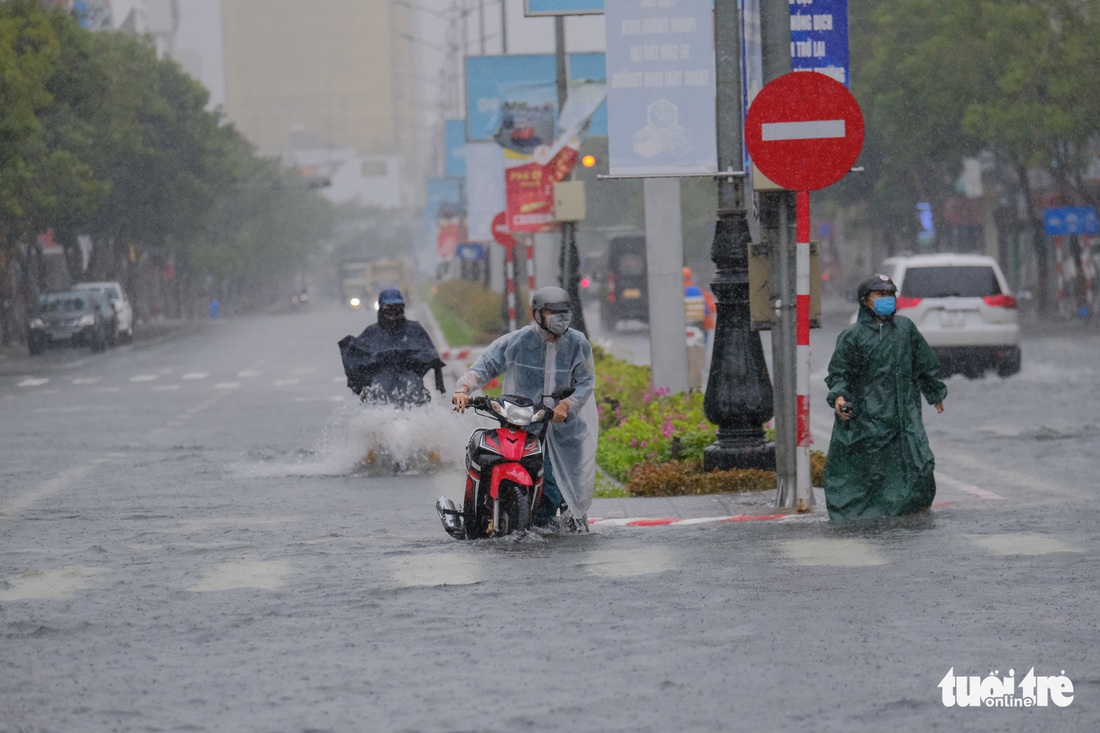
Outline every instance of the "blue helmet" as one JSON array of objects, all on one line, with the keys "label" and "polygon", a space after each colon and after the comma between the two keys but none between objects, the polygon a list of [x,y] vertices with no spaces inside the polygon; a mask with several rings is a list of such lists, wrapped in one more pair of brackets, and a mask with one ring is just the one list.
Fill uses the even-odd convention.
[{"label": "blue helmet", "polygon": [[397,289],[386,289],[379,292],[378,303],[379,306],[400,304],[401,305],[405,305],[401,292]]}]

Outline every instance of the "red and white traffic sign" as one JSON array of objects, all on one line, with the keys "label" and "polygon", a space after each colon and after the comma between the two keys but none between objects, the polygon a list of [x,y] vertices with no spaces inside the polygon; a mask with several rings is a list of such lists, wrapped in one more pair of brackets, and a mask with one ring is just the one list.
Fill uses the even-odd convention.
[{"label": "red and white traffic sign", "polygon": [[777,184],[791,190],[806,191],[821,189],[838,181],[850,170],[859,157],[864,140],[864,121],[858,102],[844,85],[828,76],[814,72],[792,72],[769,82],[757,95],[750,106],[745,123],[746,146],[753,162],[762,173]]},{"label": "red and white traffic sign", "polygon": [[510,248],[514,247],[516,243],[516,239],[510,232],[507,225],[506,212],[502,211],[497,214],[492,221],[491,228],[493,238],[500,244],[506,248]]}]

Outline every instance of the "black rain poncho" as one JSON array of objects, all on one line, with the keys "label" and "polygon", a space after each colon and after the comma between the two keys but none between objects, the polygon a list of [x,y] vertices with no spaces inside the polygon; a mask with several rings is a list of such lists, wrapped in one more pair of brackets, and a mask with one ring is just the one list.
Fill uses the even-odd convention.
[{"label": "black rain poncho", "polygon": [[434,369],[436,386],[440,393],[444,391],[442,372],[443,363],[425,329],[415,321],[404,320],[391,329],[376,323],[368,327],[357,337],[347,336],[338,342],[349,388],[368,402],[403,406],[424,404],[430,401],[430,394],[425,387],[423,379],[427,372]]},{"label": "black rain poncho", "polygon": [[939,361],[913,322],[902,315],[881,322],[863,305],[856,323],[841,333],[827,371],[828,403],[832,408],[839,395],[853,408],[853,417],[846,423],[836,415],[823,478],[829,516],[833,520],[894,516],[910,513],[930,506],[935,495],[934,460],[923,424],[920,398],[922,393],[930,405],[941,401],[947,396],[947,387],[938,377]]}]

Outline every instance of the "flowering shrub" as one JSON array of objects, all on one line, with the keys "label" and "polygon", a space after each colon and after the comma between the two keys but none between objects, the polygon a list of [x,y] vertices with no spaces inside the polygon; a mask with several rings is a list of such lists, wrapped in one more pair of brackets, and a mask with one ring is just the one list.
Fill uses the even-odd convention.
[{"label": "flowering shrub", "polygon": [[[707,420],[703,411],[704,394],[700,392],[672,395],[651,386],[651,369],[622,362],[594,346],[597,376],[596,395],[600,418],[600,435],[597,450],[597,463],[608,476],[624,484],[623,488],[632,495],[647,496],[692,494],[775,489],[775,472],[755,470],[734,470],[703,473],[703,451],[716,439],[716,427]],[[814,485],[821,485],[825,455],[816,451],[811,456],[811,477]]]}]

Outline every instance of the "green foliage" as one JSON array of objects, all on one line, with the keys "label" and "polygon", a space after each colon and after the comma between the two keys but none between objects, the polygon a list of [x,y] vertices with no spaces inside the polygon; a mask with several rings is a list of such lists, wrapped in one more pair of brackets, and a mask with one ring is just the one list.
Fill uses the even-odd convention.
[{"label": "green foliage", "polygon": [[73,275],[124,281],[131,261],[121,256],[133,244],[137,258],[175,262],[178,282],[201,280],[233,281],[239,291],[266,290],[283,275],[301,270],[315,243],[330,234],[332,209],[296,172],[287,172],[277,161],[259,158],[242,135],[216,112],[207,111],[208,92],[170,59],[158,59],[150,41],[117,32],[90,32],[67,12],[28,0],[9,0],[0,6],[0,264],[23,256],[19,244],[52,227],[61,245],[74,248],[77,234],[90,234],[94,243],[90,272]]},{"label": "green foliage", "polygon": [[[1046,169],[1066,189],[1087,203],[1100,203],[1085,175],[1092,141],[1100,134],[1100,96],[1093,89],[1095,72],[1100,66],[1100,3],[1095,0],[1004,0],[973,2],[946,0],[851,0],[852,89],[864,111],[867,135],[861,160],[868,172],[849,179],[823,195],[850,203],[868,200],[873,226],[886,238],[899,237],[903,244],[915,239],[916,219],[912,208],[917,201],[931,201],[938,212],[944,200],[953,196],[963,160],[989,150],[1011,172],[998,182],[1028,194],[1026,178],[1013,176],[1034,166]],[[1001,194],[1011,201],[1016,191]]]},{"label": "green foliage", "polygon": [[[753,469],[704,472],[702,460],[684,460],[660,463],[640,463],[629,471],[625,489],[635,496],[700,495],[704,494],[774,490],[776,486],[775,472]],[[811,482],[819,487],[823,483],[824,454],[815,451],[811,456]]]},{"label": "green foliage", "polygon": [[[599,486],[602,497],[628,496],[659,496],[765,490],[776,488],[775,472],[756,470],[734,470],[703,473],[703,451],[715,440],[717,428],[706,419],[703,409],[704,394],[700,392],[671,395],[651,387],[651,370],[616,359],[598,347],[593,347],[597,376],[596,394],[600,416],[600,435],[597,451],[597,465],[606,475],[605,483],[618,482],[614,487]],[[811,456],[811,478],[815,485],[821,485],[825,455],[815,451]],[[768,440],[774,439],[774,431],[767,431]]]},{"label": "green foliage", "polygon": [[[464,280],[448,280],[436,284],[431,290],[429,302],[449,343],[460,345],[486,345],[505,331],[502,313],[502,295],[484,287],[481,283]],[[530,310],[522,304],[529,302],[526,293],[522,291],[516,295],[517,328],[526,324],[530,321]]]}]

